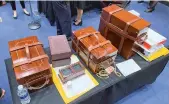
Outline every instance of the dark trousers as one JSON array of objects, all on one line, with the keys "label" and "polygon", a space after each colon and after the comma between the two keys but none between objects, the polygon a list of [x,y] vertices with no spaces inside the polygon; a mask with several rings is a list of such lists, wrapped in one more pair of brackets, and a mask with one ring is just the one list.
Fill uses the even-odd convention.
[{"label": "dark trousers", "polygon": [[0,0],[0,7],[2,5],[2,1]]},{"label": "dark trousers", "polygon": [[[15,1],[10,1],[10,5],[11,3],[12,10],[16,10],[16,6]],[[20,3],[23,9],[25,8],[25,4],[24,1],[20,1]]]},{"label": "dark trousers", "polygon": [[155,9],[156,4],[157,6],[158,1],[150,1],[149,3],[149,7],[147,8],[154,9]]},{"label": "dark trousers", "polygon": [[67,36],[68,37],[70,37],[72,34],[71,21],[71,17],[70,6],[67,2],[61,1],[52,1],[52,6],[56,22],[57,30],[57,35],[61,35],[63,34]]},{"label": "dark trousers", "polygon": [[0,87],[0,98],[2,95],[2,89]]}]

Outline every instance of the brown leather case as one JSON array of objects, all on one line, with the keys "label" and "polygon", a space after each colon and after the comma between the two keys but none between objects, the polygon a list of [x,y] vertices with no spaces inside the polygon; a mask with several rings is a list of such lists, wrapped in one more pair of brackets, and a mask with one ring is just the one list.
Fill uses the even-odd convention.
[{"label": "brown leather case", "polygon": [[48,61],[48,57],[45,53],[43,49],[42,43],[37,40],[39,39],[35,36],[32,36],[28,37],[11,41],[8,42],[10,54],[12,59],[13,66],[17,82],[22,85],[26,86],[30,91],[31,92],[33,92],[39,89],[47,86],[51,84],[52,84],[51,71],[51,69]]},{"label": "brown leather case", "polygon": [[112,5],[104,8],[103,7],[103,12],[102,12],[100,21],[99,30],[102,35],[107,39],[109,39],[116,48],[118,48],[118,51],[122,57],[123,56],[126,59],[130,58],[133,54],[132,48],[134,44],[135,41],[139,41],[141,37],[145,37],[146,40],[147,35],[146,35],[148,28],[149,26],[150,28],[150,23],[143,19],[132,14],[125,10],[121,8],[116,5]]},{"label": "brown leather case", "polygon": [[54,61],[66,59],[70,58],[72,54],[71,51],[71,50],[68,43],[67,39],[65,35],[59,35],[57,36],[49,36],[48,38],[50,50],[51,51],[52,61]]},{"label": "brown leather case", "polygon": [[74,51],[76,51],[81,58],[91,70],[95,73],[99,72],[100,71],[100,67],[104,66],[104,68],[106,68],[110,66],[115,58],[117,53],[117,48],[116,48],[112,45],[110,41],[106,40],[103,36],[92,27],[89,27],[85,28],[78,30],[74,32],[74,36],[72,40],[72,47]]}]

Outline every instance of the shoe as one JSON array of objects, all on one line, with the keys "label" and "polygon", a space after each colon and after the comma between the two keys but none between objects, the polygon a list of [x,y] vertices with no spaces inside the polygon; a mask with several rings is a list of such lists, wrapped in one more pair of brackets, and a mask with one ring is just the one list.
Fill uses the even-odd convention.
[{"label": "shoe", "polygon": [[143,3],[145,1],[141,0],[139,1],[137,2],[139,3]]},{"label": "shoe", "polygon": [[17,13],[18,12],[14,11],[13,16],[14,19],[17,19]]},{"label": "shoe", "polygon": [[75,21],[73,24],[73,25],[78,26],[82,26],[82,19],[77,25]]},{"label": "shoe", "polygon": [[150,8],[144,11],[147,13],[150,13],[154,11],[156,9],[152,8]]},{"label": "shoe", "polygon": [[16,19],[17,19],[17,15],[13,15],[13,18]]},{"label": "shoe", "polygon": [[71,36],[67,37],[67,40],[70,41],[71,41]]},{"label": "shoe", "polygon": [[28,16],[30,16],[30,13],[25,9],[23,9],[24,14]]},{"label": "shoe", "polygon": [[30,13],[28,13],[24,12],[25,15],[30,16]]},{"label": "shoe", "polygon": [[4,89],[0,89],[2,90],[2,96],[1,94],[0,99],[4,97],[5,94],[5,90]]},{"label": "shoe", "polygon": [[73,22],[76,22],[78,20],[74,19]]},{"label": "shoe", "polygon": [[17,16],[13,16],[14,19],[17,19]]}]

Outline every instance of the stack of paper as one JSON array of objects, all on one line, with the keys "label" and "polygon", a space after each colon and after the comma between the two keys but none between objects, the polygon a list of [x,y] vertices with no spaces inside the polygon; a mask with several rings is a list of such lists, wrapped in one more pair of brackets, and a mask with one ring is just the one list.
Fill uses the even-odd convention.
[{"label": "stack of paper", "polygon": [[167,38],[166,38],[153,30],[150,28],[149,27],[148,34],[147,32],[148,38],[144,41],[143,46],[147,49],[152,49],[158,47],[160,45],[162,45],[166,42]]},{"label": "stack of paper", "polygon": [[149,61],[149,62],[154,60],[160,57],[169,53],[169,50],[166,48],[165,48],[163,44],[165,43],[167,39],[163,36],[153,30],[149,28],[148,33],[147,32],[148,38],[142,43],[144,44],[140,44],[136,42],[135,44],[137,48],[134,47],[133,50],[134,51],[144,58],[145,60]]},{"label": "stack of paper", "polygon": [[140,70],[142,69],[136,64],[136,63],[133,59],[129,59],[129,60],[116,64],[117,67],[124,76],[127,76],[131,74]]},{"label": "stack of paper", "polygon": [[133,51],[134,51],[142,57],[147,61],[150,62],[162,56],[164,56],[168,54],[169,54],[169,50],[166,48],[164,47],[160,49],[149,56],[146,56],[144,55],[140,52],[133,49]]},{"label": "stack of paper", "polygon": [[138,16],[139,18],[140,14],[139,12],[138,14],[138,12],[134,10],[132,10],[128,11],[134,15]]}]

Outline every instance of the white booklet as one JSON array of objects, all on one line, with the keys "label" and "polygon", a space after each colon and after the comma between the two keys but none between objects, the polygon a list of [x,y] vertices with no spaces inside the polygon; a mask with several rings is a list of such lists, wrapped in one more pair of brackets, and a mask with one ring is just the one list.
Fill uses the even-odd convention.
[{"label": "white booklet", "polygon": [[167,38],[163,36],[157,32],[153,30],[150,28],[149,27],[148,34],[147,32],[148,37],[145,41],[145,43],[146,43],[151,46],[153,47],[154,45],[155,47],[166,42]]},{"label": "white booklet", "polygon": [[117,67],[124,76],[127,76],[131,74],[140,70],[141,70],[141,69],[133,59],[128,59],[130,60],[127,60],[123,62],[116,64]]},{"label": "white booklet", "polygon": [[140,13],[134,10],[129,10],[131,11],[127,11],[133,14],[134,15],[138,16],[139,18],[140,14]]}]

